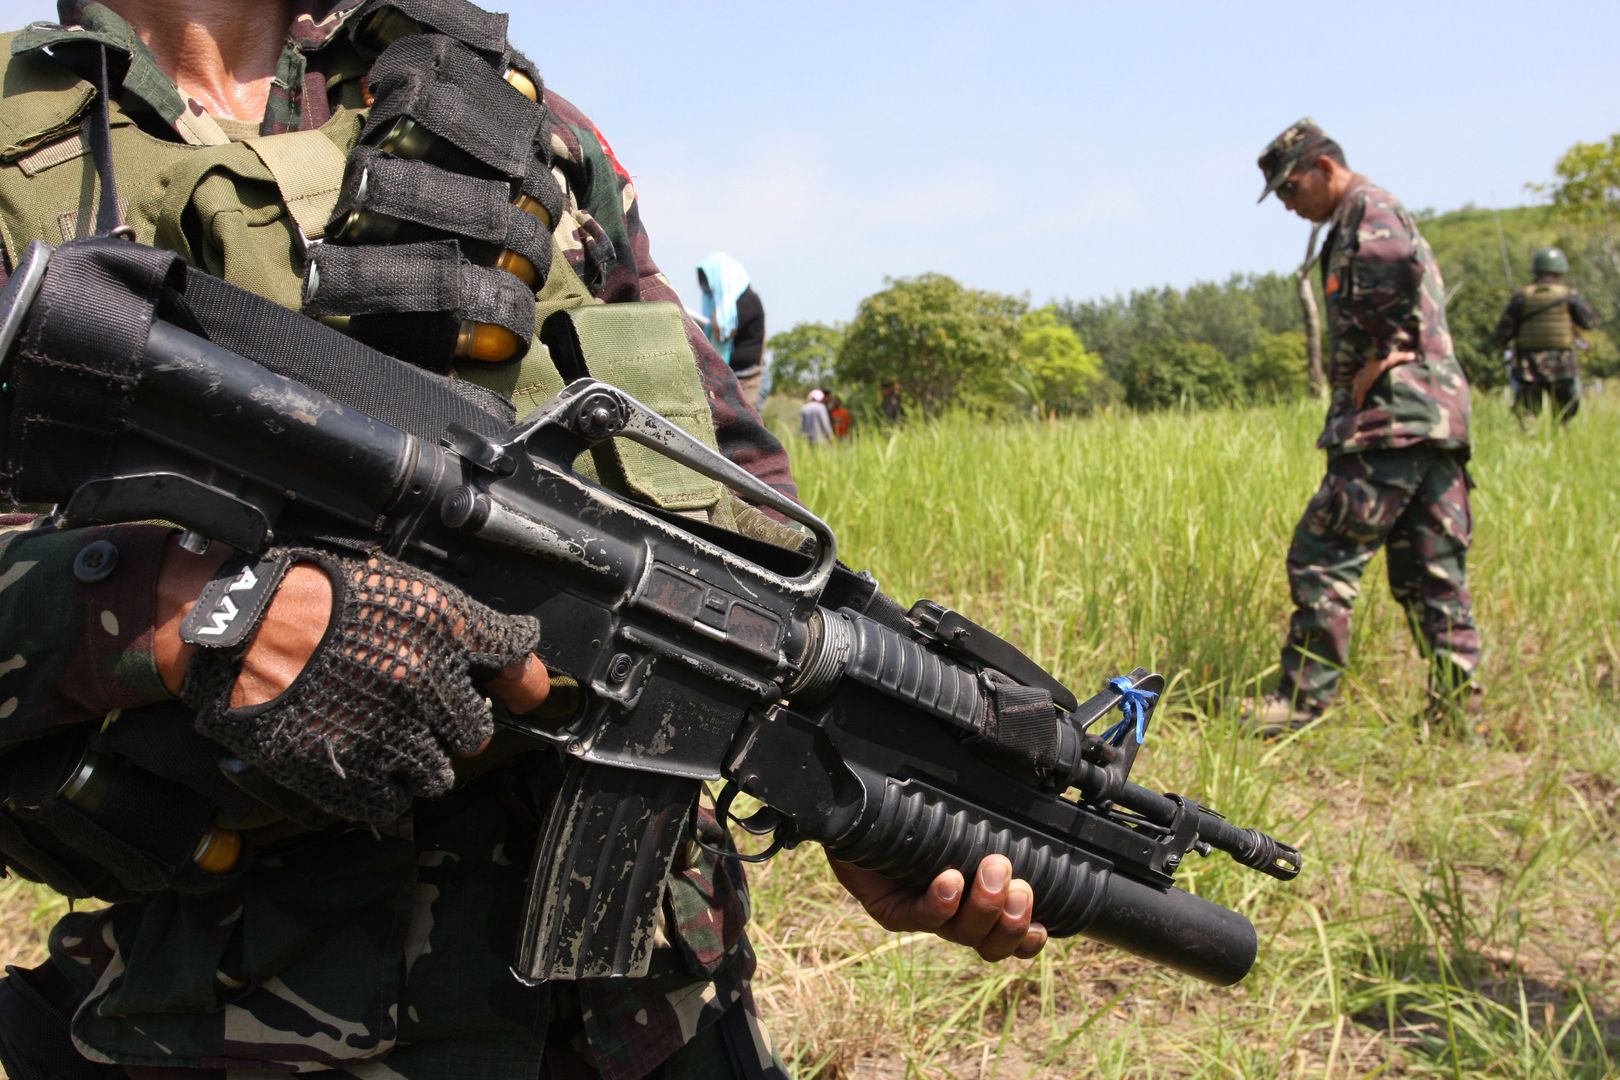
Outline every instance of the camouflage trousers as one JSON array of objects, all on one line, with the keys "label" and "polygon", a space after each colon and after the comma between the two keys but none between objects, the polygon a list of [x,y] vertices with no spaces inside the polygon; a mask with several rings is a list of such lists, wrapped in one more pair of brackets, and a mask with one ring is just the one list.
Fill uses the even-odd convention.
[{"label": "camouflage trousers", "polygon": [[1580,395],[1579,369],[1577,353],[1572,349],[1533,352],[1515,357],[1513,368],[1513,411],[1522,424],[1529,418],[1537,417],[1544,408],[1550,408],[1561,422],[1568,423],[1579,411]]},{"label": "camouflage trousers", "polygon": [[[336,827],[258,845],[241,879],[204,894],[162,892],[97,910],[70,912],[53,928],[47,964],[0,978],[0,1064],[13,1080],[260,1080],[287,1072],[352,1080],[501,1080],[542,1077],[629,1080],[703,1077],[778,1080],[787,1076],[761,1029],[750,984],[756,961],[743,930],[749,908],[739,864],[702,853],[670,874],[651,970],[647,977],[524,986],[510,972],[527,868],[539,826],[535,794],[557,775],[550,754],[530,752],[438,799],[420,801],[410,819],[379,829]],[[698,824],[712,846],[727,842],[710,812]]]},{"label": "camouflage trousers", "polygon": [[1470,681],[1479,661],[1480,646],[1466,581],[1466,558],[1471,538],[1470,479],[1462,463],[1448,451],[1420,446],[1406,449],[1370,451],[1330,458],[1327,473],[1296,528],[1286,560],[1294,609],[1282,655],[1283,678],[1277,692],[1307,707],[1324,707],[1333,697],[1349,658],[1352,610],[1366,565],[1381,546],[1387,550],[1390,592],[1406,611],[1414,634],[1431,664],[1430,689],[1447,694]]}]

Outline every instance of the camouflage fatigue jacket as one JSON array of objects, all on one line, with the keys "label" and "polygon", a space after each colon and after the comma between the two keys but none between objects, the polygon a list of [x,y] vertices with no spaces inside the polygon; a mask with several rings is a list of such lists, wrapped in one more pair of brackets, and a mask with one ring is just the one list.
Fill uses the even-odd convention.
[{"label": "camouflage fatigue jacket", "polygon": [[[74,1019],[74,1036],[85,1056],[135,1066],[213,1070],[224,1077],[270,1070],[407,1078],[505,1077],[540,1073],[550,1006],[548,990],[523,988],[509,975],[521,884],[537,826],[532,806],[549,781],[547,757],[528,753],[381,831],[340,828],[291,836],[260,848],[240,881],[203,897],[166,893],[65,918],[52,932],[51,953],[87,999]],[[60,532],[22,515],[0,520],[0,749],[64,727],[117,722],[120,711],[167,701],[151,654],[156,571],[166,531],[150,525]],[[578,1053],[606,1077],[631,1079],[649,1071],[746,993],[754,962],[742,933],[748,905],[738,864],[702,855],[672,879],[665,919],[669,934],[648,979],[572,990]],[[556,231],[561,248],[594,295],[609,302],[678,299],[652,260],[631,179],[588,118],[548,90],[554,166],[568,197]],[[358,103],[364,66],[340,32],[361,0],[298,4],[261,130],[268,134],[319,125],[337,103]],[[224,135],[203,109],[182,97],[126,23],[100,4],[65,0],[61,25],[35,24],[16,39],[19,52],[90,34],[130,56],[123,101],[186,142],[213,142]],[[730,372],[690,320],[687,331],[699,364],[722,453],[790,495],[795,494],[784,451],[742,401]],[[116,572],[88,584],[72,574],[76,554],[96,539],[113,542],[120,554]]]},{"label": "camouflage fatigue jacket", "polygon": [[1328,320],[1330,404],[1318,446],[1333,455],[1427,443],[1467,453],[1469,445],[1469,388],[1454,354],[1444,308],[1444,286],[1434,256],[1408,211],[1392,195],[1358,176],[1335,210],[1320,260]]},{"label": "camouflage fatigue jacket", "polygon": [[[1513,377],[1520,382],[1539,382],[1574,379],[1579,376],[1578,350],[1566,349],[1516,351],[1512,361]],[[1515,291],[1504,310],[1492,335],[1492,343],[1498,347],[1509,347],[1513,345],[1524,317],[1527,297],[1525,288]],[[1583,330],[1595,328],[1601,320],[1595,308],[1572,287],[1566,299],[1573,324]]]}]

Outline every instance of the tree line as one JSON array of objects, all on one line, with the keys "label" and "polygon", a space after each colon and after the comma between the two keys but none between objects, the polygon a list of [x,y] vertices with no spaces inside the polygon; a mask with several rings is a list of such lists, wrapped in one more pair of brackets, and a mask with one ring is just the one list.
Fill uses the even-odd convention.
[{"label": "tree line", "polygon": [[[835,386],[856,409],[874,413],[884,387],[899,383],[909,414],[926,416],[957,407],[993,416],[1066,416],[1117,406],[1141,409],[1276,401],[1307,393],[1307,344],[1295,278],[1282,274],[1234,275],[1223,282],[1143,289],[1105,299],[1061,300],[1033,309],[1026,298],[973,289],[933,273],[886,281],[886,288],[864,300],[849,324],[802,323],[769,339],[773,393],[801,395],[813,386]],[[1504,359],[1490,338],[1511,290],[1528,282],[1530,257],[1540,247],[1559,246],[1571,260],[1570,279],[1598,309],[1606,326],[1590,333],[1584,365],[1590,376],[1620,376],[1620,352],[1611,336],[1620,303],[1620,133],[1605,142],[1577,144],[1555,164],[1555,182],[1537,188],[1550,204],[1498,211],[1469,207],[1447,213],[1416,211],[1419,227],[1434,250],[1448,289],[1447,317],[1458,357],[1475,388],[1491,390],[1506,382]],[[1320,282],[1313,273],[1311,285],[1321,311]]]}]

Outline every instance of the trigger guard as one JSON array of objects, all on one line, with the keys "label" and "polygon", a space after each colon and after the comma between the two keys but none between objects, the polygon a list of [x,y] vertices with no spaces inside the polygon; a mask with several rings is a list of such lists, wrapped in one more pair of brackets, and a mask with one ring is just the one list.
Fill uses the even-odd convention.
[{"label": "trigger guard", "polygon": [[751,835],[772,837],[769,845],[763,852],[749,853],[721,848],[704,841],[696,829],[697,801],[693,804],[693,837],[699,847],[719,857],[749,863],[761,863],[772,857],[786,846],[778,833],[784,823],[780,813],[769,807],[764,807],[743,819],[731,813],[731,806],[740,789],[733,781],[727,781],[715,801],[715,815],[722,829],[732,822]]}]

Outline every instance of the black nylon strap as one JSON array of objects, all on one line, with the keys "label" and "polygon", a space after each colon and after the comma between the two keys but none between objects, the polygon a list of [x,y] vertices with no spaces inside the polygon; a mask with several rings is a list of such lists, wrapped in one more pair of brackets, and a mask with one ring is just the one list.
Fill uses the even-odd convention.
[{"label": "black nylon strap", "polygon": [[1040,770],[1050,769],[1057,762],[1058,748],[1057,713],[1050,694],[1044,689],[1025,686],[994,673],[986,675],[989,692],[986,696],[986,708],[981,734],[999,750]]},{"label": "black nylon strap", "polygon": [[395,9],[426,28],[448,36],[485,55],[490,62],[500,64],[508,53],[507,33],[508,15],[489,12],[466,0],[388,0],[369,5],[364,14],[354,21],[354,25],[364,25],[366,19],[374,12],[389,8]]},{"label": "black nylon strap", "polygon": [[0,980],[0,1064],[12,1080],[126,1080],[127,1075],[120,1066],[92,1063],[79,1054],[70,1034],[70,1019],[82,996],[52,962],[30,970],[8,966],[6,978]]},{"label": "black nylon strap", "polygon": [[[450,422],[486,434],[498,434],[515,420],[514,408],[496,393],[464,381],[442,378],[368,346],[315,320],[293,313],[257,295],[195,270],[186,276],[186,299],[205,335],[218,344],[411,435],[436,441]],[[324,244],[316,248],[317,254],[333,248]]]},{"label": "black nylon strap", "polygon": [[513,205],[508,181],[469,176],[444,169],[424,161],[402,159],[370,146],[358,146],[350,155],[343,186],[326,233],[336,236],[352,214],[373,214],[417,226],[414,239],[454,238],[462,241],[462,249],[473,262],[490,265],[502,249],[514,251],[534,264],[542,284],[551,258],[551,234],[536,218]]},{"label": "black nylon strap", "polygon": [[410,244],[361,246],[320,245],[311,254],[313,288],[306,294],[305,311],[312,316],[411,313],[445,313],[460,322],[500,325],[527,342],[533,335],[535,314],[533,293],[509,273],[468,263],[454,240]]},{"label": "black nylon strap", "polygon": [[101,44],[98,49],[95,105],[89,125],[89,139],[91,154],[99,180],[100,191],[96,215],[95,236],[109,236],[123,230],[123,223],[118,204],[117,186],[110,142],[110,89],[108,48]]},{"label": "black nylon strap", "polygon": [[369,77],[375,100],[360,141],[372,144],[397,119],[407,116],[499,175],[520,181],[530,170],[545,111],[506,82],[497,70],[459,42],[441,35],[414,35],[396,40],[377,58]]},{"label": "black nylon strap", "polygon": [[56,251],[19,341],[9,377],[13,401],[5,428],[4,460],[0,467],[0,488],[15,502],[53,502],[80,477],[108,461],[132,401],[156,300],[164,286],[182,280],[179,259],[171,253],[101,237],[63,246]]},{"label": "black nylon strap", "polygon": [[436,441],[450,422],[487,434],[500,434],[513,420],[512,406],[492,392],[461,381],[436,377],[261,297],[189,268],[173,253],[122,241],[98,239],[67,243],[56,249],[22,332],[8,374],[10,400],[0,463],[0,490],[15,502],[56,502],[108,461],[144,369],[147,338],[155,312],[283,375],[417,437]]},{"label": "black nylon strap", "polygon": [[[523,180],[522,191],[540,203],[554,224],[560,219],[565,203],[565,196],[561,186],[549,166],[550,152],[548,146],[543,158],[537,160]],[[541,145],[546,141],[541,139]]]}]

